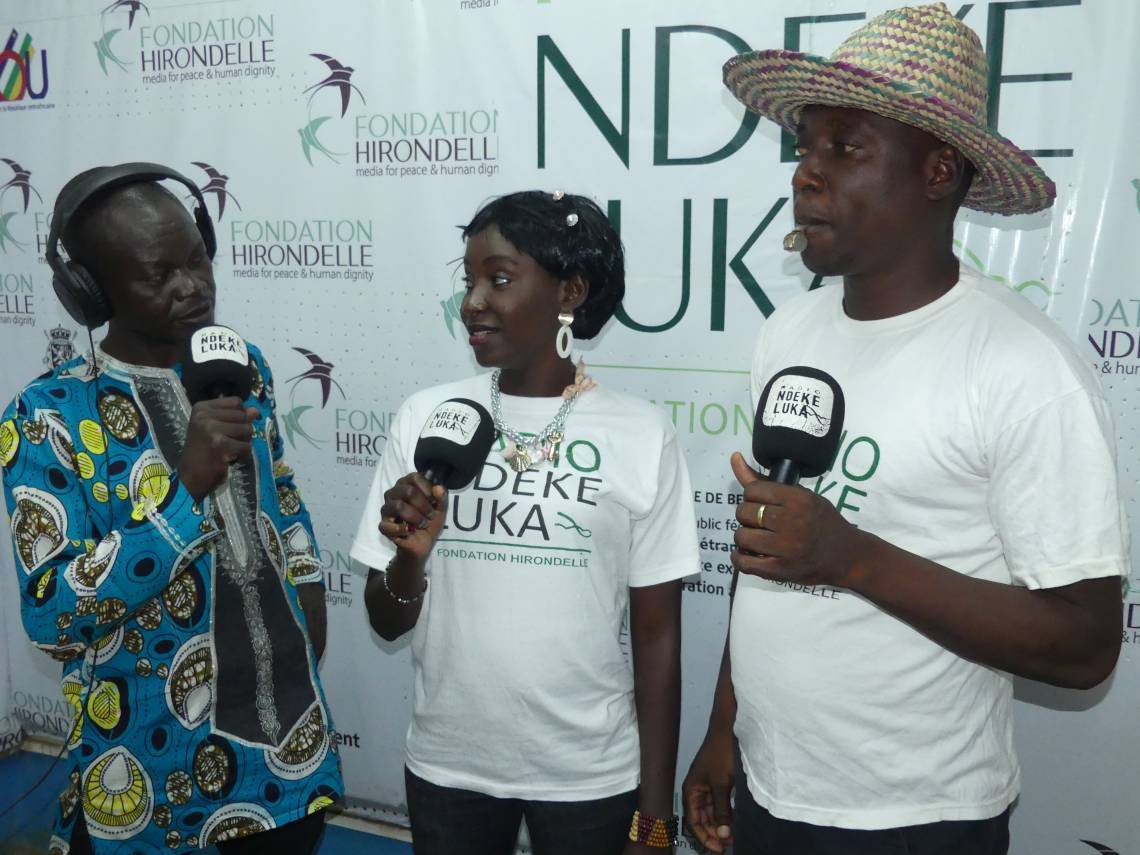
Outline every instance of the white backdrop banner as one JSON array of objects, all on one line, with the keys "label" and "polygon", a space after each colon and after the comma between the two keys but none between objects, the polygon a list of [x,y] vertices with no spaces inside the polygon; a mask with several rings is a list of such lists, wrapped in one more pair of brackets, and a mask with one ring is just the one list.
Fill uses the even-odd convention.
[{"label": "white backdrop banner", "polygon": [[[562,189],[594,197],[619,224],[628,254],[628,293],[618,317],[584,354],[596,379],[651,400],[673,418],[689,458],[701,530],[702,563],[685,592],[684,703],[679,769],[682,776],[703,734],[727,619],[734,490],[728,454],[751,447],[747,373],[755,333],[775,307],[804,289],[825,286],[779,245],[790,224],[791,143],[775,126],[746,115],[721,84],[721,64],[742,49],[781,46],[827,54],[862,21],[896,4],[877,0],[657,0],[651,4],[602,0],[214,0],[107,4],[107,0],[7,0],[0,15],[0,394],[6,401],[28,379],[89,344],[56,304],[43,254],[53,199],[66,178],[92,165],[138,160],[161,161],[200,182],[218,229],[219,318],[261,346],[275,369],[281,426],[319,537],[328,590],[331,636],[322,670],[340,737],[351,809],[403,821],[402,755],[411,683],[408,643],[385,644],[369,631],[362,602],[364,572],[346,553],[396,406],[411,392],[475,369],[458,318],[460,225],[489,197],[522,188]],[[1140,229],[1140,167],[1135,148],[1140,110],[1140,4],[1118,0],[996,0],[954,4],[953,11],[980,34],[990,57],[990,118],[1002,133],[1034,152],[1058,186],[1057,206],[1043,214],[1007,219],[965,212],[955,233],[962,262],[1015,289],[1062,325],[1098,370],[1116,408],[1122,477],[1130,510],[1137,502],[1140,305],[1135,285]],[[1140,701],[1140,589],[1127,596],[1121,663],[1109,685],[1085,694],[1019,685],[1018,734],[1026,784],[1013,820],[1016,855],[1140,852],[1135,711]],[[12,553],[5,542],[2,566],[13,719],[32,732],[62,735],[71,715],[56,686],[57,665],[31,650],[19,624]],[[834,471],[807,484],[855,513],[876,460],[865,437],[846,436]]]}]

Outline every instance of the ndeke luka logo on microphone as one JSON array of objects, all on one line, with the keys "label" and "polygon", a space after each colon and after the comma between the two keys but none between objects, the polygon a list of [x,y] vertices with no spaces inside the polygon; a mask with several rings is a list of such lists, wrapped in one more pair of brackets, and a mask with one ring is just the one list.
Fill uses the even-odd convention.
[{"label": "ndeke luka logo on microphone", "polygon": [[805,432],[817,437],[825,436],[830,428],[834,406],[834,392],[828,384],[818,379],[797,375],[790,375],[779,380],[768,396],[762,417],[764,426],[788,428]]},{"label": "ndeke luka logo on microphone", "polygon": [[481,421],[479,414],[471,407],[456,401],[450,401],[442,404],[432,412],[421,434],[423,438],[436,437],[464,445],[468,445]]},{"label": "ndeke luka logo on microphone", "polygon": [[248,354],[244,341],[233,332],[223,327],[211,326],[200,329],[193,334],[191,352],[196,363],[201,363],[215,359],[223,358],[244,365],[248,360]]}]

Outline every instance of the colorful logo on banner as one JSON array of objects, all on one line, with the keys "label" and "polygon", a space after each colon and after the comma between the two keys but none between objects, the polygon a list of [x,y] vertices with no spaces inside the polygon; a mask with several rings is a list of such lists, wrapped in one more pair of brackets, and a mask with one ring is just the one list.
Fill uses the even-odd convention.
[{"label": "colorful logo on banner", "polygon": [[[313,152],[319,153],[335,163],[339,163],[339,157],[345,156],[346,152],[335,152],[326,147],[318,137],[321,127],[330,120],[340,121],[344,119],[353,94],[359,95],[361,102],[367,103],[363,93],[351,80],[354,68],[343,64],[332,56],[314,52],[310,56],[325,64],[326,76],[302,91],[307,95],[307,124],[298,131],[301,141],[302,151],[309,164],[313,165]],[[326,109],[331,95],[339,101],[339,115],[314,115],[314,103],[319,96],[321,105]]]},{"label": "colorful logo on banner", "polygon": [[[334,364],[319,354],[306,348],[293,346],[294,350],[308,362],[308,368],[289,378],[289,409],[283,413],[281,421],[286,441],[294,449],[304,445],[332,455],[332,461],[339,465],[370,468],[375,466],[387,441],[393,413],[384,413],[352,406],[342,386],[333,378]],[[338,395],[341,405],[337,406]]]},{"label": "colorful logo on banner", "polygon": [[[46,50],[37,50],[33,44],[33,37],[26,33],[22,37],[14,27],[8,35],[3,49],[0,53],[0,102],[20,102],[26,98],[32,101],[41,101],[47,94],[49,85],[48,58]],[[18,109],[25,105],[9,105],[7,109]]]}]

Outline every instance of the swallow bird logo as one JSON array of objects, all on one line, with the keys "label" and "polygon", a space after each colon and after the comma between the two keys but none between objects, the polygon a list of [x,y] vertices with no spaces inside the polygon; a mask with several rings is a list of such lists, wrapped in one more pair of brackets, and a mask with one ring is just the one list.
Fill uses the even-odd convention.
[{"label": "swallow bird logo", "polygon": [[455,329],[456,325],[462,326],[461,321],[460,310],[465,294],[461,291],[448,298],[439,302],[443,313],[443,317],[448,331],[452,338],[456,337]]},{"label": "swallow bird logo", "polygon": [[126,64],[115,55],[111,47],[111,42],[116,34],[121,31],[118,27],[104,32],[100,38],[94,42],[99,63],[104,74],[108,74],[107,65],[108,61],[114,63],[123,71],[127,70]]},{"label": "swallow bird logo", "polygon": [[116,0],[101,11],[103,15],[114,12],[114,11],[123,7],[129,11],[128,24],[128,29],[132,29],[136,14],[140,9],[145,12],[149,16],[149,10],[146,5],[139,0]]},{"label": "swallow bird logo", "polygon": [[312,92],[309,99],[310,103],[320,90],[334,87],[339,90],[341,102],[341,118],[345,116],[351,95],[351,90],[359,94],[362,101],[367,102],[363,94],[358,87],[351,83],[351,76],[354,71],[352,67],[345,66],[329,55],[314,52],[311,56],[325,63],[330,73],[322,80],[304,90],[304,93]]},{"label": "swallow bird logo", "polygon": [[332,371],[335,366],[316,353],[301,347],[292,348],[307,359],[310,367],[301,373],[290,378],[286,382],[291,383],[290,392],[290,409],[283,415],[282,420],[287,440],[292,448],[296,448],[298,436],[317,449],[324,441],[313,436],[303,427],[301,419],[310,410],[319,409],[315,405],[307,403],[297,404],[298,390],[306,381],[312,381],[320,386],[320,409],[325,409],[334,386],[342,398],[346,397],[342,388],[332,376]]},{"label": "swallow bird logo", "polygon": [[23,212],[26,213],[30,202],[30,194],[34,193],[42,204],[42,197],[30,182],[31,171],[25,169],[17,162],[8,158],[0,158],[0,162],[4,163],[10,167],[14,173],[12,178],[0,186],[0,202],[9,189],[16,189],[22,193],[23,203]]},{"label": "swallow bird logo", "polygon": [[303,128],[298,130],[302,143],[302,149],[307,162],[312,166],[312,149],[318,151],[334,162],[338,162],[336,158],[346,153],[342,152],[334,152],[324,146],[317,137],[317,130],[332,117],[322,116],[312,120]]},{"label": "swallow bird logo", "polygon": [[300,437],[304,439],[315,448],[319,448],[321,440],[316,439],[306,432],[301,424],[300,418],[307,411],[314,408],[310,405],[300,405],[292,408],[281,418],[290,447],[296,448],[297,444],[296,437]]},{"label": "swallow bird logo", "polygon": [[203,162],[192,162],[193,165],[203,170],[207,175],[209,179],[206,184],[199,188],[203,195],[214,194],[218,204],[218,222],[222,220],[227,199],[231,200],[241,211],[242,207],[234,195],[225,188],[230,177],[223,174],[213,166]]},{"label": "swallow bird logo", "polygon": [[1122,855],[1118,851],[1113,848],[1097,842],[1082,839],[1081,842],[1102,855]]},{"label": "swallow bird logo", "polygon": [[128,14],[127,21],[127,30],[132,29],[135,18],[140,10],[150,15],[148,7],[140,0],[116,0],[101,10],[100,19],[102,31],[100,38],[93,42],[101,69],[105,75],[109,74],[108,63],[118,67],[122,71],[127,71],[127,62],[116,55],[112,47],[112,43],[116,35],[122,31],[122,26],[108,28],[108,21],[114,21],[119,10],[126,10]]},{"label": "swallow bird logo", "polygon": [[13,211],[11,212],[0,213],[0,251],[7,252],[7,245],[9,244],[22,249],[25,243],[17,240],[11,232],[9,224],[17,212]]},{"label": "swallow bird logo", "polygon": [[318,138],[318,133],[328,121],[338,117],[330,115],[314,115],[313,108],[314,100],[319,93],[327,89],[334,90],[339,95],[341,120],[345,117],[353,92],[359,95],[361,102],[367,103],[364,94],[350,79],[355,69],[326,54],[320,53],[313,53],[309,55],[325,64],[328,74],[322,79],[303,90],[301,94],[308,94],[307,109],[308,114],[306,124],[298,130],[303,155],[309,164],[313,166],[313,151],[319,152],[333,162],[338,163],[338,158],[346,153],[331,149]]},{"label": "swallow bird logo", "polygon": [[[43,198],[30,181],[31,171],[25,168],[21,164],[10,158],[0,158],[0,161],[11,169],[12,175],[7,181],[0,185],[0,252],[7,253],[9,246],[22,251],[27,242],[19,240],[13,233],[11,224],[17,216],[27,213],[33,193],[42,204]],[[13,210],[3,210],[11,191],[16,191],[16,201]]]},{"label": "swallow bird logo", "polygon": [[321,408],[326,407],[333,386],[345,397],[343,390],[337,382],[331,377],[331,371],[335,366],[331,363],[324,360],[316,353],[299,347],[292,348],[304,356],[310,363],[310,368],[306,371],[287,380],[294,383],[293,390],[300,383],[309,379],[317,381],[321,387]]}]

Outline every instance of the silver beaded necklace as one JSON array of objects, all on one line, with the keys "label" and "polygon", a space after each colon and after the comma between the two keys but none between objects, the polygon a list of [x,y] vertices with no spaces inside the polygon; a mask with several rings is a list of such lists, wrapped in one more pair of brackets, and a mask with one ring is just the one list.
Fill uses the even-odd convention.
[{"label": "silver beaded necklace", "polygon": [[581,392],[591,387],[592,383],[583,373],[584,366],[580,365],[574,383],[563,392],[564,399],[553,419],[536,435],[528,437],[507,425],[503,420],[500,386],[501,369],[496,369],[491,376],[491,412],[495,428],[507,441],[503,454],[516,472],[524,472],[536,463],[549,459],[553,466],[558,464],[560,447],[565,435],[564,427],[567,416]]}]

